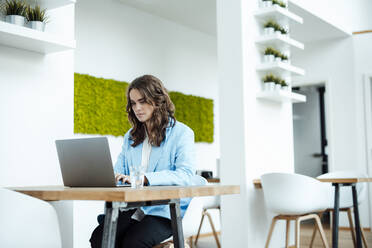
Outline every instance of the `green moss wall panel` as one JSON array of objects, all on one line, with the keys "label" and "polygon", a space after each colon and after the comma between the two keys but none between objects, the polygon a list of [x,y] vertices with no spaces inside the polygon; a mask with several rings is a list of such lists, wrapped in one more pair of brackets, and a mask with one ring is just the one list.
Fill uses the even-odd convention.
[{"label": "green moss wall panel", "polygon": [[[131,127],[127,117],[126,108],[126,94],[128,83],[107,79],[99,78],[87,75],[75,73],[74,96],[74,131],[75,133],[123,136]],[[187,95],[177,92],[169,92],[170,96],[176,108],[176,119],[188,125],[195,133],[195,141],[212,143],[214,127],[213,122],[213,100],[195,96]]]}]

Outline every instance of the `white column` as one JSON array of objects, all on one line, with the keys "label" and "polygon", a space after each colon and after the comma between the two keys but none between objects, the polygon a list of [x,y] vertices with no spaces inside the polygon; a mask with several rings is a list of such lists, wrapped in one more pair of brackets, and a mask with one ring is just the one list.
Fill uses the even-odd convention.
[{"label": "white column", "polygon": [[[260,32],[260,25],[254,17],[254,12],[258,6],[258,1],[246,0],[217,0],[217,36],[218,48],[220,120],[221,184],[238,184],[241,188],[241,195],[222,196],[222,214],[221,231],[222,247],[263,247],[266,239],[270,222],[273,215],[266,210],[264,202],[262,190],[253,188],[252,180],[265,172],[278,171],[284,171],[293,172],[293,141],[292,118],[292,107],[290,103],[276,103],[268,101],[257,100],[256,95],[261,89],[261,75],[257,73],[255,68],[260,62],[260,51],[254,42]],[[285,235],[284,225],[277,225],[272,240],[273,247],[283,244]]]}]

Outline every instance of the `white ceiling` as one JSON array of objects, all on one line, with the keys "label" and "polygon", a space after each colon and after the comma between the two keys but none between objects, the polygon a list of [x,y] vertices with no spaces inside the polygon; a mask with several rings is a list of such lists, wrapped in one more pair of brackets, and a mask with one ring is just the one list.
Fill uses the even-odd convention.
[{"label": "white ceiling", "polygon": [[[189,27],[211,35],[216,36],[216,0],[118,0],[121,2],[132,7],[169,20]],[[305,24],[291,25],[291,37],[301,42],[306,43],[322,40],[331,39],[350,36],[350,34],[339,28],[334,26],[303,9],[290,1],[289,9],[294,13],[302,17]]]},{"label": "white ceiling", "polygon": [[135,8],[154,15],[159,16],[164,18],[181,24],[192,28],[208,34],[216,36],[216,0],[118,0],[121,2]]}]

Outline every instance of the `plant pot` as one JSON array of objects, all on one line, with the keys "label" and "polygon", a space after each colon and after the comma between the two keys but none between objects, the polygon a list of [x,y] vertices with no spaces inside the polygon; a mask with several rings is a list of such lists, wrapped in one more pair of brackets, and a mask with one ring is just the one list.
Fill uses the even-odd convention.
[{"label": "plant pot", "polygon": [[286,60],[282,60],[283,63],[285,63],[289,64],[289,60],[287,58]]},{"label": "plant pot", "polygon": [[289,86],[282,86],[282,89],[286,91],[289,91]]},{"label": "plant pot", "polygon": [[274,91],[275,89],[275,83],[273,82],[264,82],[264,91]]},{"label": "plant pot", "polygon": [[281,31],[277,30],[276,32],[275,30],[275,34],[280,35],[282,35]]},{"label": "plant pot", "polygon": [[275,57],[275,62],[281,62],[282,61],[280,57]]},{"label": "plant pot", "polygon": [[45,24],[44,22],[36,21],[32,21],[28,22],[28,24],[29,28],[44,32],[45,28]]},{"label": "plant pot", "polygon": [[273,27],[267,27],[269,28],[264,28],[264,33],[265,35],[269,35],[274,34],[275,30]]},{"label": "plant pot", "polygon": [[281,85],[279,84],[275,84],[275,90],[279,91],[280,89],[281,91]]},{"label": "plant pot", "polygon": [[24,16],[16,15],[8,15],[5,17],[5,21],[9,23],[21,26],[24,26],[25,24],[25,18]]},{"label": "plant pot", "polygon": [[275,56],[273,55],[264,55],[263,58],[264,63],[271,63],[275,61]]}]

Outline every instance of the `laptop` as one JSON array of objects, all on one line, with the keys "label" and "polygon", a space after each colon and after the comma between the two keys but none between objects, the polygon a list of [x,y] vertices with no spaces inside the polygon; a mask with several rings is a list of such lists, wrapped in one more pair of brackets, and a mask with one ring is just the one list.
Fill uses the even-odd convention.
[{"label": "laptop", "polygon": [[115,181],[115,177],[110,153],[108,141],[106,137],[100,137],[96,138],[85,138],[75,139],[55,140],[63,181],[65,186],[74,187],[103,187],[130,186],[130,184],[121,184],[117,185]]}]

